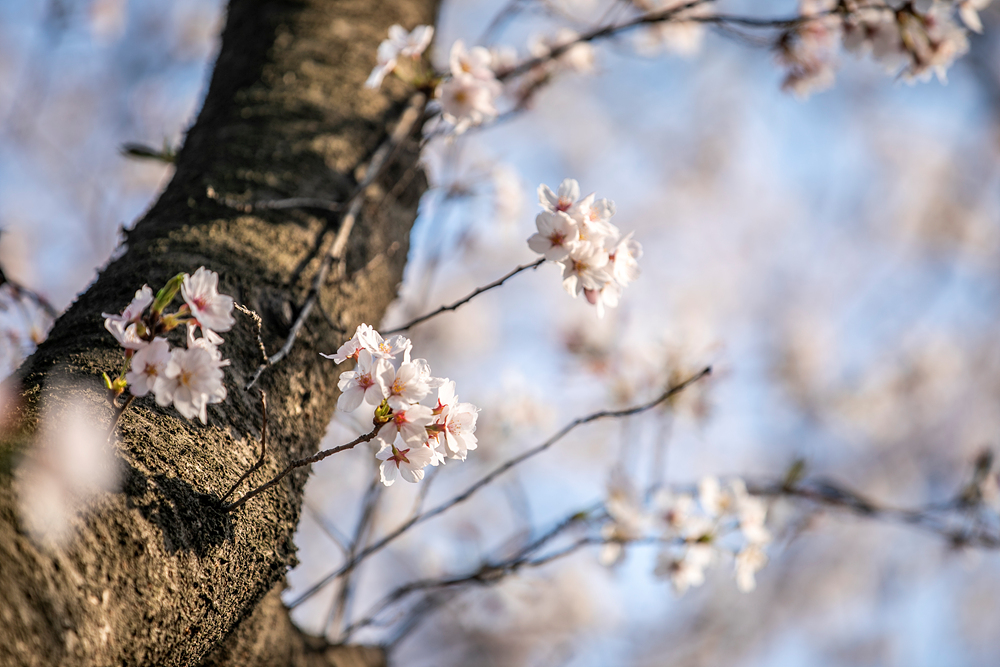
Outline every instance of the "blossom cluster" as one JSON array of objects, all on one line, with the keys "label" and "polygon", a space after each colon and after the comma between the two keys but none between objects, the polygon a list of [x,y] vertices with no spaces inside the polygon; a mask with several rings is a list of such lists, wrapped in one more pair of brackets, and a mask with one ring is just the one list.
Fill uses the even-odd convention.
[{"label": "blossom cluster", "polygon": [[[121,314],[103,314],[106,328],[125,350],[125,364],[119,377],[113,381],[105,375],[106,385],[117,396],[127,386],[132,396],[141,397],[153,393],[158,404],[165,407],[172,404],[187,419],[198,417],[207,424],[207,405],[222,402],[227,394],[221,369],[229,364],[229,360],[223,359],[218,347],[224,341],[217,333],[230,330],[235,323],[232,313],[234,302],[231,296],[218,293],[218,274],[201,267],[192,275],[180,274],[171,280],[155,297],[148,285],[144,285]],[[183,324],[187,325],[186,347],[172,347],[162,335]],[[184,302],[177,312],[165,315],[163,311],[174,299],[179,290]]]},{"label": "blossom cluster", "polygon": [[642,254],[641,245],[633,239],[631,233],[625,236],[610,220],[615,213],[615,204],[607,199],[595,200],[594,194],[581,198],[579,185],[575,179],[565,179],[555,193],[544,183],[538,188],[539,202],[544,210],[536,217],[537,232],[528,239],[529,248],[562,266],[564,288],[573,297],[583,294],[589,303],[596,306],[598,316],[603,318],[606,307],[617,307],[623,288],[639,276],[638,259]]},{"label": "blossom cluster", "polygon": [[449,459],[465,460],[469,451],[477,448],[475,432],[479,408],[469,403],[458,402],[454,381],[432,376],[428,362],[422,358],[411,359],[412,342],[404,336],[398,335],[385,339],[369,325],[361,324],[351,339],[345,343],[332,355],[321,355],[339,364],[347,360],[356,361],[354,370],[342,372],[338,384],[341,393],[337,408],[348,412],[357,410],[364,402],[375,408],[375,422],[379,427],[376,437],[380,447],[376,455],[380,461],[380,477],[383,484],[390,487],[398,476],[411,483],[422,479],[426,465],[437,466]]},{"label": "blossom cluster", "polygon": [[658,556],[655,574],[669,578],[677,595],[704,583],[706,568],[726,559],[732,559],[737,586],[744,593],[756,588],[756,574],[767,562],[765,548],[772,538],[765,525],[767,506],[762,500],[749,494],[743,481],[736,477],[723,486],[716,477],[705,477],[699,482],[697,503],[693,495],[662,489],[653,498],[651,509],[644,507],[638,500],[636,491],[622,475],[613,476],[605,506],[610,519],[601,529],[605,544],[600,556],[602,564],[611,565],[623,558],[625,544],[654,534],[669,545]]},{"label": "blossom cluster", "polygon": [[[788,70],[783,86],[801,96],[830,87],[833,83],[837,42],[854,55],[870,55],[891,73],[900,75],[908,81],[929,79],[932,73],[945,82],[947,68],[969,48],[966,28],[980,33],[982,26],[978,12],[989,4],[990,0],[918,0],[914,2],[887,2],[883,0],[801,0],[801,15],[807,19],[782,34],[778,43],[778,60]],[[956,22],[956,14],[965,27]]]},{"label": "blossom cluster", "polygon": [[[504,91],[500,78],[518,64],[517,50],[507,47],[488,49],[479,45],[468,50],[462,39],[454,42],[450,50],[448,72],[438,75],[420,66],[420,58],[431,42],[433,30],[432,26],[421,25],[408,32],[398,24],[389,29],[389,37],[380,44],[377,54],[377,63],[366,83],[366,87],[378,89],[389,73],[395,73],[416,85],[433,87],[443,120],[457,133],[495,118],[499,114],[495,103]],[[533,75],[526,84],[524,96],[536,86],[533,82],[545,80],[559,69],[586,71],[592,69],[594,57],[592,47],[585,43],[578,43],[579,34],[565,27],[551,36],[536,36],[527,44],[530,57],[544,61],[532,69]]]}]

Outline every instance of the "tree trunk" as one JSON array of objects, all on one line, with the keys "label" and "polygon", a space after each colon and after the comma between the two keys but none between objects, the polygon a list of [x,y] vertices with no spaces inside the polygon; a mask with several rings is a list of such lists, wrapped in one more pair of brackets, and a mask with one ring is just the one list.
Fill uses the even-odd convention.
[{"label": "tree trunk", "polygon": [[[302,196],[344,201],[359,182],[359,171],[402,113],[408,91],[392,80],[378,93],[362,88],[390,24],[433,24],[437,0],[233,0],[206,102],[179,155],[175,175],[164,194],[127,236],[127,249],[57,322],[48,339],[17,373],[21,401],[0,446],[0,665],[378,665],[386,660],[379,649],[332,647],[295,629],[278,597],[286,569],[296,562],[293,540],[306,478],[305,468],[231,514],[221,511],[219,498],[256,459],[261,426],[259,393],[242,389],[261,359],[253,324],[241,314],[221,349],[233,362],[226,370],[227,400],[210,408],[207,427],[147,398],[136,399],[120,420],[115,446],[125,473],[122,491],[102,496],[90,513],[77,517],[78,533],[60,550],[39,547],[30,540],[18,520],[12,470],[37,427],[42,403],[50,410],[82,400],[112,420],[100,373],[115,374],[123,353],[103,327],[101,312],[119,312],[145,282],[155,289],[180,271],[192,272],[202,265],[221,274],[220,290],[262,315],[264,343],[270,353],[281,347],[321,261],[315,247],[329,221],[295,210],[243,213],[209,196],[209,192],[250,201]],[[360,322],[378,323],[402,276],[410,230],[425,183],[417,167],[418,147],[412,137],[368,193],[348,245],[346,281],[328,283],[287,359],[265,372],[258,383],[268,394],[268,457],[255,482],[271,477],[289,461],[314,452],[335,409],[337,367],[317,354],[334,350]]]}]

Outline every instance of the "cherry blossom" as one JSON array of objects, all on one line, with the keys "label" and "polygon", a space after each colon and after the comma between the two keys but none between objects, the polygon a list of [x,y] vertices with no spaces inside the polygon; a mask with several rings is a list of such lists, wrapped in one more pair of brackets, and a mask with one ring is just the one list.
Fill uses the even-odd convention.
[{"label": "cherry blossom", "polygon": [[379,44],[377,54],[377,64],[364,85],[369,88],[378,89],[386,76],[394,70],[400,57],[419,58],[429,45],[433,37],[434,31],[433,26],[419,25],[408,33],[401,25],[395,24],[389,27],[388,38]]},{"label": "cherry blossom", "polygon": [[198,416],[203,424],[207,423],[207,405],[222,402],[227,394],[223,381],[223,373],[218,362],[209,351],[200,346],[188,349],[176,348],[171,352],[171,358],[162,374],[157,377],[153,387],[158,405],[165,406],[172,402],[175,408],[185,417],[189,419]]},{"label": "cherry blossom", "polygon": [[481,79],[463,72],[452,77],[440,85],[437,91],[444,120],[453,125],[456,133],[460,134],[470,127],[482,123],[495,117],[498,113],[493,101],[501,94],[502,88],[498,81]]},{"label": "cherry blossom", "polygon": [[126,375],[130,393],[137,397],[145,396],[154,389],[155,381],[164,375],[167,366],[171,359],[171,353],[169,344],[165,339],[157,337],[149,344],[135,353],[131,360],[131,369]]},{"label": "cherry blossom", "polygon": [[105,319],[105,328],[113,335],[120,345],[128,350],[138,350],[148,345],[148,342],[140,337],[138,330],[138,323],[132,323],[128,324],[122,321],[117,321],[109,319]]},{"label": "cherry blossom", "polygon": [[669,552],[661,553],[654,573],[659,576],[665,576],[669,578],[676,594],[683,595],[689,588],[701,586],[705,580],[705,569],[716,560],[716,551],[711,545],[703,543],[694,543],[686,546],[680,558]]},{"label": "cherry blossom", "polygon": [[105,326],[111,332],[108,322],[112,322],[126,324],[134,323],[139,321],[143,312],[152,302],[154,298],[151,288],[147,285],[143,285],[141,289],[137,290],[133,299],[130,303],[120,315],[102,313],[102,317],[106,318]]},{"label": "cherry blossom", "polygon": [[342,373],[337,386],[342,392],[338,400],[338,409],[349,412],[358,408],[363,401],[375,406],[379,405],[387,395],[388,389],[393,381],[394,371],[391,365],[387,360],[380,358],[375,358],[367,348],[359,351],[355,370]]},{"label": "cherry blossom", "polygon": [[445,442],[450,453],[450,457],[465,461],[468,451],[476,449],[478,441],[475,432],[479,409],[471,403],[458,403],[448,408],[444,425],[444,434]]},{"label": "cherry blossom", "polygon": [[191,276],[185,276],[181,285],[181,294],[196,321],[203,329],[207,329],[217,332],[224,332],[230,330],[235,323],[232,313],[234,302],[233,297],[218,293],[219,274],[201,267]]},{"label": "cherry blossom", "polygon": [[755,574],[767,564],[768,558],[760,546],[755,544],[750,544],[736,555],[734,564],[737,586],[740,591],[746,593],[753,591],[756,587]]},{"label": "cherry blossom", "polygon": [[579,240],[578,225],[570,216],[561,211],[552,212],[543,210],[536,218],[537,233],[531,236],[528,240],[529,248],[534,251],[543,254],[546,260],[557,261],[561,260],[568,256],[569,250],[573,243]]},{"label": "cherry blossom", "polygon": [[606,282],[611,281],[611,275],[607,269],[609,257],[606,251],[597,246],[589,244],[579,244],[571,248],[567,257],[560,262],[563,268],[563,285],[567,292],[574,298],[585,290],[600,290]]},{"label": "cherry blossom", "polygon": [[424,478],[424,468],[434,459],[434,452],[429,446],[422,444],[400,449],[390,443],[385,443],[375,456],[382,461],[380,465],[380,481],[386,486],[391,486],[398,475],[408,482],[417,482]]},{"label": "cherry blossom", "polygon": [[459,76],[466,74],[485,81],[492,81],[496,80],[495,72],[491,69],[492,57],[490,51],[483,47],[479,46],[466,50],[463,40],[457,40],[452,47],[449,60],[450,69],[453,76]]},{"label": "cherry blossom", "polygon": [[558,189],[557,193],[544,184],[539,185],[538,191],[539,203],[546,211],[553,212],[565,212],[571,209],[580,197],[580,188],[578,182],[574,179],[567,178],[563,180]]},{"label": "cherry blossom", "polygon": [[379,431],[377,438],[384,443],[391,443],[395,438],[397,434],[401,437],[403,441],[411,445],[422,445],[428,440],[427,426],[431,426],[434,420],[431,408],[417,404],[408,406],[405,410],[394,411],[389,422]]},{"label": "cherry blossom", "polygon": [[430,388],[422,373],[423,365],[413,362],[404,362],[397,371],[388,388],[388,404],[394,410],[405,410],[409,404],[418,402],[429,393]]}]

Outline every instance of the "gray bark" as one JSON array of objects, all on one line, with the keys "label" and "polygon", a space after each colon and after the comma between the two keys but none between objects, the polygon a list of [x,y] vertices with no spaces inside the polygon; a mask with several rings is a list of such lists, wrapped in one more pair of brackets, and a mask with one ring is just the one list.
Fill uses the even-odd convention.
[{"label": "gray bark", "polygon": [[[231,515],[220,510],[219,497],[256,458],[260,426],[259,394],[241,390],[260,360],[253,325],[240,314],[222,349],[233,364],[225,370],[229,399],[209,408],[209,425],[183,419],[173,408],[159,408],[150,397],[135,400],[120,422],[114,447],[126,474],[122,491],[101,497],[91,512],[80,517],[78,535],[60,552],[35,545],[19,522],[12,480],[17,461],[31,445],[42,403],[59,406],[78,399],[96,407],[110,426],[112,414],[100,376],[119,367],[122,351],[102,327],[101,312],[119,312],[144,282],[156,289],[174,274],[204,266],[221,273],[220,289],[262,315],[264,342],[271,353],[281,346],[320,262],[314,255],[298,273],[327,221],[300,211],[239,212],[208,197],[207,191],[252,200],[298,196],[345,199],[357,183],[358,171],[385,137],[405,104],[407,92],[392,81],[379,93],[363,89],[379,42],[393,22],[409,26],[434,22],[437,0],[233,0],[206,102],[178,157],[175,176],[160,198],[127,236],[127,253],[112,263],[56,324],[49,337],[14,378],[22,399],[0,439],[0,665],[377,665],[385,661],[381,650],[330,646],[295,629],[278,595],[286,570],[295,563],[294,535],[307,473],[305,468]],[[316,353],[335,349],[359,322],[378,323],[401,278],[409,233],[425,183],[416,165],[419,150],[411,139],[370,193],[350,240],[347,262],[349,281],[325,286],[318,310],[310,316],[289,357],[263,375],[259,384],[269,395],[269,456],[256,482],[269,478],[291,459],[314,453],[335,408],[337,368]]]}]

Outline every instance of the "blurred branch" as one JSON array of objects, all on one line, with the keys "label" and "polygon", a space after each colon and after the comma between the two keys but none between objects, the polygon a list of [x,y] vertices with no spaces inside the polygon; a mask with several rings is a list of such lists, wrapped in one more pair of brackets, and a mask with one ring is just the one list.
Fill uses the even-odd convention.
[{"label": "blurred branch", "polygon": [[442,306],[435,310],[414,319],[401,326],[385,331],[384,335],[396,334],[407,330],[442,313],[456,310],[480,294],[501,286],[512,277],[524,271],[531,269],[536,269],[544,263],[545,259],[541,258],[532,263],[519,266],[496,281],[475,289],[471,293],[451,304]]}]

